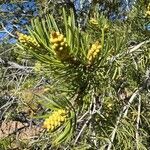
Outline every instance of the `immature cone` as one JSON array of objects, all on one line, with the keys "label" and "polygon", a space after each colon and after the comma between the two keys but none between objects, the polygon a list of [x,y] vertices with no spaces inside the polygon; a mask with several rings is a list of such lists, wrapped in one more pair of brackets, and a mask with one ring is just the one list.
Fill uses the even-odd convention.
[{"label": "immature cone", "polygon": [[60,32],[53,32],[51,35],[50,41],[52,44],[52,48],[55,52],[57,57],[62,61],[68,61],[72,59],[71,55],[69,53],[69,47],[66,41],[66,38],[64,38],[64,35],[59,33]]},{"label": "immature cone", "polygon": [[150,16],[150,3],[149,3],[147,8],[146,15],[146,16]]},{"label": "immature cone", "polygon": [[53,112],[49,117],[50,118],[45,119],[43,126],[45,128],[49,131],[52,131],[58,127],[64,122],[65,122],[67,118],[67,114],[66,110],[62,109],[60,109],[58,110]]},{"label": "immature cone", "polygon": [[40,47],[40,46],[36,40],[32,37],[28,35],[20,33],[17,33],[19,42],[25,45],[26,46],[34,47],[32,46],[36,47]]},{"label": "immature cone", "polygon": [[93,44],[92,45],[88,52],[87,57],[88,63],[91,64],[92,63],[99,52],[101,48],[101,46],[98,41]]}]

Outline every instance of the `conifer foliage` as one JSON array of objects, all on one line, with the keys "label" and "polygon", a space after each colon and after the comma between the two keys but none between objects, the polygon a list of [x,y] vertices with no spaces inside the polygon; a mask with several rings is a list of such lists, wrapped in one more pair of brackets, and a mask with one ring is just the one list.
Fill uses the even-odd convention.
[{"label": "conifer foliage", "polygon": [[[44,149],[91,149],[95,150],[100,149],[104,150],[119,149],[131,150],[150,149],[150,132],[149,128],[150,120],[150,105],[149,100],[150,82],[150,48],[149,31],[144,28],[149,20],[149,9],[150,5],[145,5],[142,0],[138,5],[134,7],[128,15],[128,19],[123,21],[119,20],[114,21],[110,20],[96,9],[96,4],[93,6],[95,11],[91,11],[84,29],[76,22],[74,11],[66,12],[64,8],[62,11],[61,23],[52,15],[48,14],[43,18],[36,18],[32,20],[32,26],[28,27],[29,35],[18,33],[18,41],[17,45],[20,50],[19,55],[26,53],[27,58],[31,61],[34,66],[34,71],[35,76],[44,76],[50,81],[46,86],[46,90],[40,94],[34,93],[37,102],[43,110],[35,113],[33,118],[40,118],[41,124],[43,131],[37,141],[32,142],[27,145],[31,148],[38,146]],[[139,5],[142,5],[143,10],[139,15]],[[30,76],[29,81],[34,78]],[[139,31],[135,30],[139,27]]]}]

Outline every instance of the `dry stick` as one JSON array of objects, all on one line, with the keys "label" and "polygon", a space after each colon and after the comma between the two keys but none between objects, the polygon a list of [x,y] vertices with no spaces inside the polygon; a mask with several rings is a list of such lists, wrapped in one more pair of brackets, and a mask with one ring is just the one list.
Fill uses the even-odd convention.
[{"label": "dry stick", "polygon": [[81,122],[82,120],[89,112],[88,111],[84,113],[77,121],[77,122]]},{"label": "dry stick", "polygon": [[112,57],[110,60],[111,63],[115,61],[115,60],[121,56],[125,55],[130,54],[137,50],[142,46],[145,44],[150,43],[150,40],[146,40],[148,41],[144,41],[140,43],[132,48],[126,51],[128,52],[124,53],[124,52]]},{"label": "dry stick", "polygon": [[[13,48],[9,48],[9,49],[6,50],[6,48],[4,52],[3,50],[0,54],[0,56],[3,56],[4,54],[8,54],[6,53],[10,51],[14,49]],[[1,57],[0,60],[1,62]]]},{"label": "dry stick", "polygon": [[16,36],[12,34],[12,33],[7,30],[3,24],[4,23],[1,23],[2,27],[5,31],[7,33],[11,36],[13,37],[17,37]]},{"label": "dry stick", "polygon": [[[95,91],[93,88],[92,97],[93,103],[92,101],[91,105],[92,111],[90,108],[91,112],[90,110],[90,116],[91,116],[96,113],[96,98]],[[93,127],[92,122],[90,122],[90,127],[89,125],[90,129],[91,131],[92,130],[92,134],[93,138],[94,145],[97,147],[97,141],[95,137],[96,137],[96,134],[94,129],[93,131],[92,128],[92,125]],[[92,109],[92,107],[93,107],[93,108]]]},{"label": "dry stick", "polygon": [[7,68],[14,69],[22,69],[20,70],[30,71],[28,70],[26,69],[33,69],[33,67],[29,66],[23,66],[18,64],[14,62],[9,61],[5,62],[4,60],[0,58],[0,64],[6,64],[10,67]]},{"label": "dry stick", "polygon": [[140,120],[141,106],[141,96],[139,94],[139,98],[138,111],[137,119],[136,128],[136,142],[137,150],[139,150],[139,145],[138,147],[139,143],[139,128]]},{"label": "dry stick", "polygon": [[145,44],[150,43],[150,40],[146,40],[148,41],[144,41],[135,46],[126,53],[131,53],[135,51],[141,47],[141,46]]},{"label": "dry stick", "polygon": [[139,89],[135,91],[129,100],[128,104],[124,107],[126,107],[125,110],[123,117],[124,118],[127,116],[128,110],[130,106],[134,99],[139,93],[140,92],[143,90],[143,87],[140,87]]},{"label": "dry stick", "polygon": [[21,69],[25,70],[28,69],[33,69],[33,67],[29,66],[22,66],[14,62],[12,62],[8,61],[7,64],[11,66],[8,68]]},{"label": "dry stick", "polygon": [[142,87],[140,88],[134,92],[130,99],[129,100],[127,104],[127,105],[124,106],[117,119],[117,120],[114,130],[112,132],[111,140],[109,141],[107,150],[110,150],[112,146],[112,144],[114,140],[118,126],[121,120],[121,119],[126,117],[130,106],[133,101],[139,93],[143,88]]},{"label": "dry stick", "polygon": [[82,127],[80,131],[75,140],[74,145],[76,144],[80,137],[84,129],[85,129],[92,118],[92,117],[95,112],[95,105],[94,108],[91,112],[91,110],[93,105],[93,101],[92,99],[90,106],[90,110],[89,108],[88,113],[91,115],[89,117]]},{"label": "dry stick", "polygon": [[[0,110],[10,105],[14,102],[14,99],[10,101],[9,102],[10,97],[7,102],[7,103],[0,107]],[[11,98],[12,98],[12,97],[11,96]]]},{"label": "dry stick", "polygon": [[84,129],[85,129],[92,117],[91,115],[86,122],[84,124],[78,135],[75,140],[74,145],[76,144],[82,133]]},{"label": "dry stick", "polygon": [[[0,111],[1,110],[5,108],[4,112],[3,110],[2,113],[0,115],[0,121],[5,113],[6,111],[7,113],[7,111],[12,105],[14,103],[15,97],[10,97],[7,102],[7,103],[0,107]],[[10,99],[13,98],[12,100]]]}]

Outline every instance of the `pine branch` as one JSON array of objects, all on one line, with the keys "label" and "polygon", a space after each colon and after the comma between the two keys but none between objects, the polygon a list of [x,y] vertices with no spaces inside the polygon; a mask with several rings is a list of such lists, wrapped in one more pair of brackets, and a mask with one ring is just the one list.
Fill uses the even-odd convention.
[{"label": "pine branch", "polygon": [[141,97],[139,94],[139,98],[138,111],[137,119],[136,128],[136,144],[137,150],[139,150],[139,145],[138,147],[139,143],[139,127],[140,121],[141,107]]}]

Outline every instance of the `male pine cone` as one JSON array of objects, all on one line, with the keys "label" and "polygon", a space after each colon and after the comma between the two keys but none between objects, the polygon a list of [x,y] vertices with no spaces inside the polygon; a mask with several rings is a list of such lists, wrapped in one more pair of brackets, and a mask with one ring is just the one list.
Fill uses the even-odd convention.
[{"label": "male pine cone", "polygon": [[52,45],[53,46],[51,46],[55,53],[57,58],[63,62],[67,62],[75,65],[77,64],[77,62],[72,56],[69,51],[69,47],[67,43],[66,39],[63,34],[61,34],[58,32],[52,32],[51,35],[50,41]]},{"label": "male pine cone", "polygon": [[92,45],[88,52],[87,56],[88,64],[92,64],[94,60],[99,52],[102,46],[100,45],[98,41],[97,41],[93,44]]},{"label": "male pine cone", "polygon": [[66,110],[62,109],[58,109],[58,110],[53,112],[49,117],[50,118],[45,119],[43,126],[45,128],[49,131],[52,131],[58,127],[63,123],[65,122],[67,118],[67,114]]},{"label": "male pine cone", "polygon": [[30,46],[28,47],[32,49],[34,47],[39,48],[40,46],[36,40],[32,37],[28,35],[20,33],[17,33],[19,42],[25,45],[26,46]]},{"label": "male pine cone", "polygon": [[150,16],[150,2],[147,7],[146,16]]},{"label": "male pine cone", "polygon": [[62,61],[65,61],[71,58],[70,54],[69,53],[69,49],[68,45],[66,41],[66,38],[64,38],[64,35],[63,35],[58,32],[53,32],[51,35],[50,41],[52,44],[52,48],[55,52],[57,57]]}]

